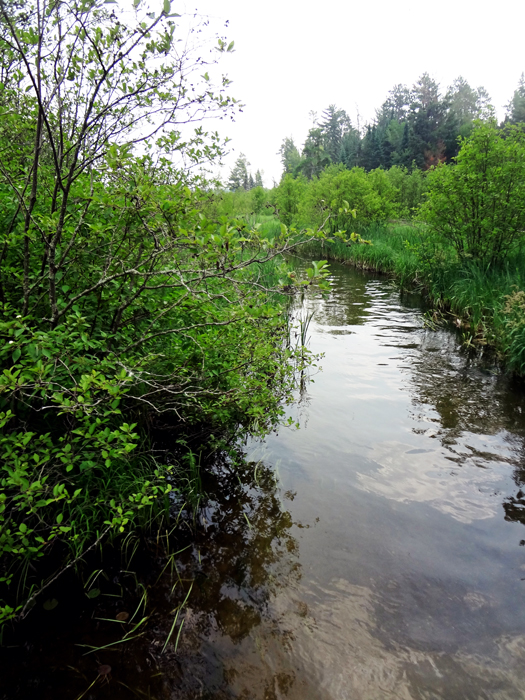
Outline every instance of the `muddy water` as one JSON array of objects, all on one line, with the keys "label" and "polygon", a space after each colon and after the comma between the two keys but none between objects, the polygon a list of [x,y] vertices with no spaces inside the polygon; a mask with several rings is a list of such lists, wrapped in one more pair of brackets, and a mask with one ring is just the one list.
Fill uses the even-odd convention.
[{"label": "muddy water", "polygon": [[[491,365],[465,355],[453,330],[426,328],[419,298],[401,297],[388,280],[333,264],[332,292],[327,299],[313,296],[295,310],[302,319],[314,312],[308,331],[310,349],[325,356],[297,393],[297,404],[288,408],[301,429],[284,429],[260,443],[246,444],[247,463],[233,470],[227,460],[203,480],[210,497],[194,520],[189,513],[179,530],[187,535],[175,569],[158,576],[169,560],[152,540],[139,587],[135,576],[118,563],[107,576],[99,598],[68,607],[61,591],[49,593],[61,602],[51,613],[41,606],[32,615],[34,631],[4,653],[0,673],[0,698],[10,698],[124,698],[277,700],[480,699],[516,700],[525,696],[525,393]],[[133,611],[145,590],[148,601],[124,636],[114,618],[123,610]],[[177,619],[176,610],[192,585],[189,602]],[[111,675],[96,676],[103,664],[111,666]]]},{"label": "muddy water", "polygon": [[[453,330],[427,330],[418,298],[401,298],[389,281],[334,264],[331,297],[308,299],[296,315],[315,313],[308,332],[311,351],[324,354],[322,368],[298,394],[298,403],[292,410],[301,430],[286,429],[246,449],[256,474],[248,490],[257,493],[257,470],[269,464],[278,476],[272,498],[280,499],[279,517],[272,523],[272,508],[245,507],[243,514],[253,521],[242,542],[237,539],[220,554],[222,570],[213,597],[206,597],[206,585],[189,606],[186,643],[202,652],[201,680],[210,693],[222,687],[228,697],[263,699],[375,700],[379,698],[508,699],[525,698],[525,524],[524,394],[492,366],[466,356]],[[217,557],[207,546],[211,565]]]}]

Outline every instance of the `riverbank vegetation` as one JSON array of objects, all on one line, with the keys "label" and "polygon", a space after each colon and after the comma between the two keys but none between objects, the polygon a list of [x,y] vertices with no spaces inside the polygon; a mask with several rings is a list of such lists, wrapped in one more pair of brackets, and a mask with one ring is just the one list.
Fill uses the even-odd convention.
[{"label": "riverbank vegetation", "polygon": [[[168,522],[176,504],[199,499],[199,465],[211,454],[226,451],[248,434],[261,436],[286,419],[284,406],[291,399],[297,373],[311,360],[304,347],[290,347],[286,299],[298,286],[316,284],[328,292],[326,257],[393,273],[403,286],[425,289],[437,307],[457,313],[470,344],[494,343],[514,371],[525,374],[524,191],[524,137],[519,123],[525,90],[522,84],[512,100],[505,129],[496,126],[485,92],[458,79],[444,99],[426,74],[411,91],[396,87],[378,114],[377,123],[361,133],[342,111],[331,106],[310,131],[301,154],[290,139],[282,144],[283,178],[272,190],[265,190],[261,173],[250,174],[244,155],[231,172],[228,189],[212,186],[199,168],[220,159],[224,149],[218,134],[204,132],[201,119],[212,114],[231,114],[237,107],[226,78],[217,72],[217,59],[233,50],[233,43],[217,34],[213,44],[191,45],[188,37],[205,35],[208,29],[174,13],[166,0],[161,10],[136,3],[134,12],[122,11],[101,0],[24,4],[0,0],[0,363],[0,415],[2,466],[0,477],[0,623],[25,616],[43,591],[65,571],[81,567],[87,555],[106,541],[121,542]],[[299,248],[317,261],[302,280],[283,263],[283,255]]]},{"label": "riverbank vegetation", "polygon": [[[221,157],[222,147],[218,134],[206,133],[199,123],[204,116],[236,109],[226,78],[216,74],[217,58],[234,48],[224,37],[215,36],[215,47],[191,46],[188,38],[204,31],[173,13],[167,0],[162,9],[135,5],[135,12],[123,12],[100,0],[23,4],[0,0],[0,272],[1,336],[0,415],[2,465],[0,475],[0,622],[26,615],[41,594],[64,570],[80,568],[87,554],[107,540],[117,541],[169,522],[170,510],[194,492],[201,460],[246,434],[262,435],[283,420],[298,369],[310,360],[287,343],[286,295],[302,282],[282,264],[281,254],[299,244],[299,233],[280,225],[269,233],[240,219],[208,212],[209,186],[193,169]],[[323,283],[322,264],[304,283]],[[325,235],[312,228],[307,239]]]},{"label": "riverbank vegetation", "polygon": [[[434,321],[442,311],[450,313],[462,331],[465,343],[472,346],[490,346],[496,349],[508,369],[521,375],[525,374],[525,282],[523,273],[525,260],[525,128],[520,119],[519,105],[525,102],[525,86],[522,81],[509,106],[509,113],[503,125],[497,124],[489,107],[485,105],[485,118],[470,121],[467,136],[458,136],[456,155],[448,162],[444,159],[426,169],[396,165],[387,168],[346,167],[344,163],[327,161],[317,174],[307,178],[299,166],[292,174],[287,166],[287,156],[283,157],[284,172],[280,184],[266,192],[267,206],[279,220],[299,229],[307,225],[324,225],[335,237],[341,235],[349,239],[305,244],[303,254],[351,262],[359,266],[392,274],[403,288],[423,290],[435,308]],[[219,202],[243,203],[245,212],[249,211],[251,191],[238,191],[219,194]],[[327,134],[323,146],[328,149],[330,141]],[[254,206],[250,215],[257,216]]]}]

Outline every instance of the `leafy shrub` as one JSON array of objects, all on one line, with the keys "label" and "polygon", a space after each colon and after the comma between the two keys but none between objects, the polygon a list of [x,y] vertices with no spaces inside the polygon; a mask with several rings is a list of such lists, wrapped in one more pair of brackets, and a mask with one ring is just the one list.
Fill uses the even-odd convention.
[{"label": "leafy shrub", "polygon": [[[0,453],[0,623],[26,611],[45,583],[76,563],[104,537],[118,536],[133,527],[148,526],[168,508],[170,490],[179,487],[166,463],[156,464],[149,453],[149,428],[159,420],[177,427],[179,443],[208,440],[211,447],[249,432],[261,435],[282,420],[294,381],[294,362],[308,361],[287,346],[285,305],[274,293],[298,282],[274,265],[275,289],[268,289],[268,265],[298,242],[297,232],[284,226],[268,235],[238,219],[205,216],[210,193],[199,189],[200,179],[172,163],[178,156],[195,165],[221,153],[217,135],[206,135],[199,126],[186,140],[178,128],[210,111],[227,112],[236,102],[224,93],[227,81],[214,88],[206,72],[200,90],[189,90],[192,71],[205,71],[205,60],[177,51],[176,30],[167,0],[159,15],[138,7],[135,19],[101,0],[76,0],[67,4],[0,3],[0,338]],[[56,562],[47,579],[34,564],[43,560]],[[146,155],[134,155],[134,147],[146,141]],[[233,48],[219,38],[219,53]],[[305,283],[315,283],[324,271]]]},{"label": "leafy shrub", "polygon": [[477,123],[470,137],[462,140],[460,150],[454,165],[441,165],[429,172],[427,200],[421,209],[421,215],[438,235],[452,244],[463,259],[469,257],[489,265],[499,264],[517,250],[522,244],[525,230],[525,130],[522,126],[510,126],[500,130],[493,121]]}]

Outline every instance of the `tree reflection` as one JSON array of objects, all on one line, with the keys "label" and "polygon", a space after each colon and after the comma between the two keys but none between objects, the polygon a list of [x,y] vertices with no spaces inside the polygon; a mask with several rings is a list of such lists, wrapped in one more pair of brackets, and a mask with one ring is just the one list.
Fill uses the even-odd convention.
[{"label": "tree reflection", "polygon": [[[521,465],[515,469],[513,477],[518,489],[516,495],[507,497],[503,502],[503,506],[505,514],[505,520],[511,522],[518,522],[525,525],[525,494],[522,489],[525,485],[525,465]],[[525,540],[521,540],[520,545],[525,545]]]},{"label": "tree reflection", "polygon": [[194,578],[196,583],[190,601],[191,609],[199,611],[199,627],[201,634],[215,625],[234,642],[239,642],[251,632],[268,612],[268,604],[276,589],[300,578],[297,542],[291,533],[293,523],[290,513],[282,507],[274,473],[272,469],[260,463],[245,463],[240,466],[223,465],[206,476],[205,488],[212,496],[199,515],[201,526],[196,533],[192,554],[180,564],[185,578]]},{"label": "tree reflection", "polygon": [[415,417],[421,425],[415,432],[428,432],[428,419],[431,418],[432,436],[439,440],[447,458],[459,467],[472,466],[485,470],[502,463],[514,466],[513,478],[518,488],[517,494],[505,497],[502,502],[506,521],[525,523],[525,468],[523,461],[525,431],[523,386],[517,384],[507,375],[496,370],[492,362],[461,348],[459,339],[451,330],[442,329],[436,332],[427,332],[422,336],[418,353],[411,358],[411,390],[413,404],[416,408]]}]

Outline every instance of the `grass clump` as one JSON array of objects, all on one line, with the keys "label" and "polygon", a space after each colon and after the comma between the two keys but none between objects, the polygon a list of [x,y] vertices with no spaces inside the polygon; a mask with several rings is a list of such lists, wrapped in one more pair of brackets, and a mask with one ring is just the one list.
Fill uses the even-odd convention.
[{"label": "grass clump", "polygon": [[361,228],[361,236],[372,244],[337,241],[312,242],[306,245],[304,251],[309,255],[322,255],[330,259],[349,263],[365,270],[373,270],[392,275],[402,289],[418,290],[425,294],[436,309],[451,315],[462,332],[465,344],[475,346],[491,346],[496,349],[508,368],[519,375],[525,375],[525,266],[525,254],[518,252],[496,265],[459,257],[453,247],[435,238],[426,224],[391,223],[373,225]]}]

